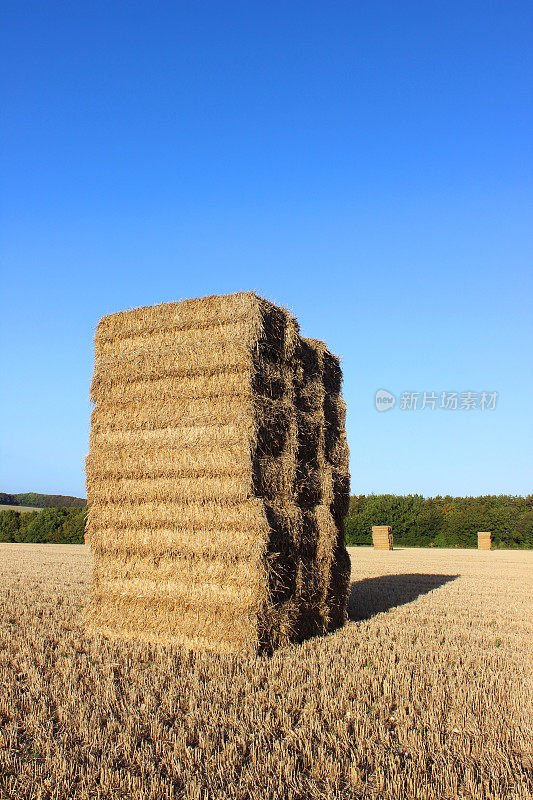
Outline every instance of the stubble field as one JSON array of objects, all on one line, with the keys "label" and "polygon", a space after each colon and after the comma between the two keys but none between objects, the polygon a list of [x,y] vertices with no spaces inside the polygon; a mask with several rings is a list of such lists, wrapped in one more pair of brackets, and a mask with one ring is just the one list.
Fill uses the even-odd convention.
[{"label": "stubble field", "polygon": [[246,659],[136,643],[86,638],[75,621],[87,595],[93,563],[85,546],[21,545],[0,545],[0,798],[62,798],[190,798],[195,800],[345,798],[489,798],[527,800],[533,795],[532,767],[531,587],[533,552],[404,549],[376,552],[368,548],[352,549],[351,621],[340,631],[264,658]]}]

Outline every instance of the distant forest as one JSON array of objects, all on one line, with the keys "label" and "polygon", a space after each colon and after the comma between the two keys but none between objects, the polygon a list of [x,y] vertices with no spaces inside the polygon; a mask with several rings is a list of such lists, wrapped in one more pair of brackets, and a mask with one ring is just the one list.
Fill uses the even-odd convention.
[{"label": "distant forest", "polygon": [[86,506],[87,502],[85,499],[69,496],[40,494],[31,492],[26,493],[10,494],[0,492],[0,505],[27,506],[37,508],[81,508]]},{"label": "distant forest", "polygon": [[[370,545],[372,525],[391,525],[395,545],[401,546],[473,548],[477,546],[477,531],[492,531],[492,547],[513,548],[533,548],[533,495],[524,496],[492,495],[477,497],[441,497],[425,498],[420,495],[361,495],[351,497],[348,515],[346,519],[346,539],[348,545]],[[41,512],[21,513],[11,510],[0,510],[0,542],[83,543],[86,514],[86,501],[79,498],[28,493],[12,495],[0,493],[0,503],[41,508]]]},{"label": "distant forest", "polygon": [[86,508],[69,507],[71,508],[45,508],[39,512],[19,512],[12,510],[0,510],[0,542],[72,544],[83,544],[86,515]]}]

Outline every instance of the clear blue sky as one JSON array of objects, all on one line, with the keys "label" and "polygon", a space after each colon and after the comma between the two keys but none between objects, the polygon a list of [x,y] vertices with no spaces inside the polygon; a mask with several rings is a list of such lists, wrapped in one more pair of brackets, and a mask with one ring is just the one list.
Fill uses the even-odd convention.
[{"label": "clear blue sky", "polygon": [[[343,358],[353,493],[383,492],[435,494],[522,493],[532,492],[532,206],[531,7],[527,2],[397,2],[235,1],[153,2],[6,0],[1,9],[2,107],[1,447],[0,490],[84,495],[83,461],[88,448],[93,331],[101,315],[141,305],[249,288],[294,310],[305,335],[321,338]],[[498,391],[498,405],[494,411],[375,411],[374,392],[381,387],[390,391]]]}]

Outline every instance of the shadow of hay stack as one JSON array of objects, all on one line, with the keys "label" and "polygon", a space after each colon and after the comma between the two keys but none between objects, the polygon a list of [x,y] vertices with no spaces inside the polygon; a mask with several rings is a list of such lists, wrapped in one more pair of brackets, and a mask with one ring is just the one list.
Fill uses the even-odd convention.
[{"label": "shadow of hay stack", "polygon": [[348,615],[351,620],[358,621],[368,619],[377,614],[414,601],[420,596],[434,590],[459,577],[459,575],[431,574],[421,574],[416,573],[388,575],[366,579],[352,583],[348,603]]},{"label": "shadow of hay stack", "polygon": [[290,313],[249,292],[165,304],[103,317],[95,335],[95,370],[90,395],[95,404],[87,463],[88,539],[95,556],[94,586],[86,615],[88,632],[217,650],[262,652],[335,629],[344,623],[350,571],[343,526],[349,499],[348,452],[339,360],[320,341],[300,338],[298,324]]}]

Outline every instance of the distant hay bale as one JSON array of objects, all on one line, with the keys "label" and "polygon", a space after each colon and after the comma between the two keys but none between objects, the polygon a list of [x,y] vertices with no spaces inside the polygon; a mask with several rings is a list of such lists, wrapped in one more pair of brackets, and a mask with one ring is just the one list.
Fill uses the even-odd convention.
[{"label": "distant hay bale", "polygon": [[349,499],[349,469],[339,360],[320,341],[301,338],[297,322],[288,312],[248,292],[159,305],[111,315],[100,320],[95,337],[95,369],[90,393],[95,405],[87,460],[88,538],[96,559],[92,596],[85,615],[89,632],[213,649],[224,652],[240,650],[259,652],[335,629],[345,622],[350,568],[343,527]]},{"label": "distant hay bale", "polygon": [[483,550],[491,550],[491,532],[478,532],[478,549]]},{"label": "distant hay bale", "polygon": [[372,526],[372,537],[374,549],[387,550],[393,550],[393,541],[392,528],[389,526]]}]

